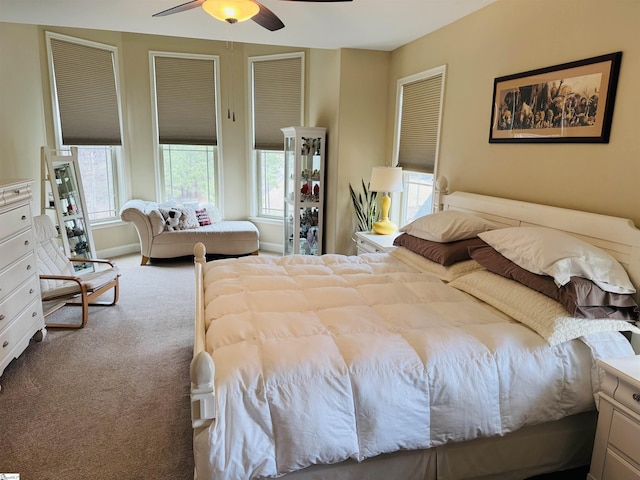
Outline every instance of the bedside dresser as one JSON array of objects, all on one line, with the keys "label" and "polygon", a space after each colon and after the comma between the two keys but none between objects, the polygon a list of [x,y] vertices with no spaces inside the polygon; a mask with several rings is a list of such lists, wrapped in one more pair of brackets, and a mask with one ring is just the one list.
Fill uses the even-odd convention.
[{"label": "bedside dresser", "polygon": [[640,356],[606,360],[599,363],[605,371],[605,377],[599,397],[599,412],[596,435],[588,480],[640,480]]},{"label": "bedside dresser", "polygon": [[357,248],[357,254],[360,255],[364,253],[373,253],[388,252],[396,248],[393,244],[395,238],[403,232],[397,232],[390,235],[381,235],[373,233],[363,232],[355,232],[354,242],[355,241]]},{"label": "bedside dresser", "polygon": [[33,223],[31,209],[31,180],[1,180],[0,185],[0,376],[11,361],[19,356],[27,347],[32,337],[39,341],[44,339],[46,332],[40,294],[40,284],[34,249]]}]

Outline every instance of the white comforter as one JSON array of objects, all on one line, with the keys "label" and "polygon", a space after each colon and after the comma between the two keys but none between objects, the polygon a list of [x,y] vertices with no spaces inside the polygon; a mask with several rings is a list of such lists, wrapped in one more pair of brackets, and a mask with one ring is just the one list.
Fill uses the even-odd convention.
[{"label": "white comforter", "polygon": [[335,463],[349,458],[357,460],[401,449],[419,449],[486,436],[502,435],[525,426],[554,420],[594,408],[594,358],[633,355],[631,348],[619,333],[600,333],[585,341],[573,341],[551,347],[533,331],[475,301],[427,273],[421,273],[389,255],[375,254],[354,257],[327,255],[320,257],[258,257],[210,262],[205,268],[206,344],[216,366],[215,386],[218,418],[210,428],[197,435],[194,445],[198,479],[249,479],[279,475],[318,463]]}]

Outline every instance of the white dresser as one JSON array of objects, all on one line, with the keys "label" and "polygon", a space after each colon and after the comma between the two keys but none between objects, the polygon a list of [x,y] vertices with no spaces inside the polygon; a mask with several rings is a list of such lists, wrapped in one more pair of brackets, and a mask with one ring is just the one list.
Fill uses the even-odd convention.
[{"label": "white dresser", "polygon": [[31,180],[0,180],[0,376],[11,361],[19,356],[27,347],[32,337],[39,341],[43,340],[46,334],[34,248],[33,222],[31,208]]},{"label": "white dresser", "polygon": [[588,480],[640,480],[640,356],[635,356],[603,361],[599,363],[605,371],[605,377],[599,397],[599,412],[596,436]]}]

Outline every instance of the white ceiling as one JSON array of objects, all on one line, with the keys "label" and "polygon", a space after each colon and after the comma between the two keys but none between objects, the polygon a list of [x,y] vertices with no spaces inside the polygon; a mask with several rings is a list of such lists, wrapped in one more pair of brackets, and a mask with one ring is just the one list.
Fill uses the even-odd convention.
[{"label": "white ceiling", "polygon": [[350,2],[301,2],[277,0],[259,0],[285,23],[285,28],[275,32],[268,31],[252,21],[231,25],[219,21],[210,16],[199,7],[169,16],[152,18],[152,14],[189,1],[181,0],[0,0],[0,22],[24,23],[42,25],[75,27],[218,40],[230,40],[235,42],[332,49],[345,48],[392,50],[442,27],[497,0],[354,0]]}]

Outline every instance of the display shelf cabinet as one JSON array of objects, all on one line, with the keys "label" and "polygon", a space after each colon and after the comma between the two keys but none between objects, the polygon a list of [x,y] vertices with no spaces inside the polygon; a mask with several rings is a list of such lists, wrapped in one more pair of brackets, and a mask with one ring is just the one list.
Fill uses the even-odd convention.
[{"label": "display shelf cabinet", "polygon": [[[58,230],[61,246],[68,257],[77,259],[88,258],[95,258],[94,244],[89,223],[78,161],[77,148],[73,147],[66,149],[50,149],[43,146],[42,151],[43,188],[42,201],[42,211],[52,216]],[[74,261],[74,268],[78,274],[93,270],[93,264]]]},{"label": "display shelf cabinet", "polygon": [[326,129],[321,127],[288,127],[282,129],[284,136],[285,176],[284,243],[283,255],[293,254],[321,255],[323,251],[323,230],[325,179],[325,157]]}]

